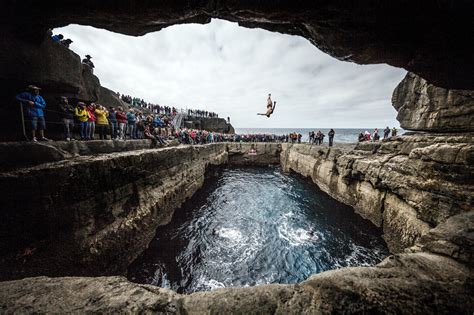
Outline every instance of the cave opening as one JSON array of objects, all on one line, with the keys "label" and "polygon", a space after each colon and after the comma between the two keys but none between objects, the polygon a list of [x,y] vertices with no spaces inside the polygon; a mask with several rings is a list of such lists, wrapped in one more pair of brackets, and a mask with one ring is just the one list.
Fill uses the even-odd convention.
[{"label": "cave opening", "polygon": [[[225,20],[214,19],[208,24],[191,24],[175,25],[136,38],[91,27],[72,25],[54,30],[54,34],[61,34],[73,40],[70,48],[82,57],[90,54],[95,65],[94,74],[98,76],[102,86],[124,95],[130,95],[149,102],[187,109],[200,106],[219,113],[222,118],[230,117],[232,123],[237,129],[264,128],[355,128],[359,131],[381,129],[387,126],[399,128],[395,110],[391,105],[391,97],[393,90],[407,71],[386,65],[360,65],[335,59],[320,50],[303,37],[272,32],[261,29],[249,29]],[[271,93],[278,106],[277,113],[268,120],[254,114],[265,110],[267,93]],[[303,136],[306,141],[307,133],[305,129]]]}]

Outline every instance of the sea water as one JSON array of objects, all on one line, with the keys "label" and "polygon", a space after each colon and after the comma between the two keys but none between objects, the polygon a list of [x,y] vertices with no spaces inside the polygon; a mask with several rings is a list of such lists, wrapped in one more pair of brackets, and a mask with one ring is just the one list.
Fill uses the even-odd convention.
[{"label": "sea water", "polygon": [[[238,134],[266,134],[285,135],[294,132],[300,133],[302,136],[302,141],[306,143],[309,139],[309,132],[314,131],[316,134],[318,130],[326,135],[323,141],[327,143],[328,139],[327,135],[330,129],[328,128],[235,128],[235,132]],[[358,142],[358,135],[362,132],[368,131],[372,134],[375,128],[334,128],[335,134],[334,141],[337,143],[354,143]],[[383,128],[378,128],[378,132],[381,138],[383,138],[383,131],[385,127],[381,127]],[[405,132],[403,129],[397,129],[397,135],[401,135]]]},{"label": "sea water", "polygon": [[326,270],[349,266],[371,266],[381,261],[389,253],[381,235],[381,231],[369,222],[354,213],[353,209],[336,201],[321,191],[309,180],[296,175],[283,174],[278,167],[263,168],[232,168],[221,170],[207,179],[205,185],[176,212],[170,224],[158,228],[156,236],[148,248],[129,268],[128,277],[132,281],[170,288],[182,294],[231,286],[242,287],[273,283],[298,283],[312,275]]}]

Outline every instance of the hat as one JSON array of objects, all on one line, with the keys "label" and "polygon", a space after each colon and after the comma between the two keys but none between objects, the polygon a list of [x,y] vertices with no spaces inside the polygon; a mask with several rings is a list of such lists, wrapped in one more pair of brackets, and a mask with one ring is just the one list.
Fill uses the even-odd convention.
[{"label": "hat", "polygon": [[29,85],[27,88],[30,90],[40,90],[42,89],[34,85]]},{"label": "hat", "polygon": [[85,57],[91,59],[89,58],[93,58],[89,55],[85,55]]}]

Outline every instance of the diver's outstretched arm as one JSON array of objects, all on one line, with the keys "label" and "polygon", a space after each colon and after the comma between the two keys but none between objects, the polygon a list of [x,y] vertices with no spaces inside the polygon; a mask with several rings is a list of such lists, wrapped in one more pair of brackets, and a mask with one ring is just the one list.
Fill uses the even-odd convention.
[{"label": "diver's outstretched arm", "polygon": [[272,113],[275,109],[276,105],[276,101],[274,101],[274,103],[272,111]]},{"label": "diver's outstretched arm", "polygon": [[268,114],[262,113],[257,113],[257,115],[261,115],[266,116]]}]

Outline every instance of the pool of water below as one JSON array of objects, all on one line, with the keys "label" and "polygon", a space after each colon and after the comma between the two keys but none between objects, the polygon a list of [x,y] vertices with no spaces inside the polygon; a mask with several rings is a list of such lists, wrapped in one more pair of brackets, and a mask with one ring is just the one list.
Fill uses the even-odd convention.
[{"label": "pool of water below", "polygon": [[170,224],[158,228],[156,236],[146,251],[128,268],[128,279],[135,282],[150,284],[172,289],[182,294],[233,286],[241,287],[274,283],[296,283],[304,280],[313,274],[332,269],[349,266],[370,266],[379,262],[389,254],[381,235],[381,231],[368,221],[355,214],[353,209],[335,200],[320,190],[309,180],[295,174],[285,174],[277,167],[263,168],[228,168],[209,172],[205,185],[175,213]]}]

